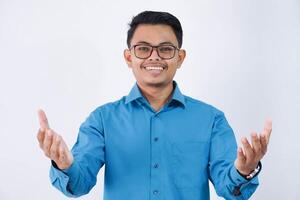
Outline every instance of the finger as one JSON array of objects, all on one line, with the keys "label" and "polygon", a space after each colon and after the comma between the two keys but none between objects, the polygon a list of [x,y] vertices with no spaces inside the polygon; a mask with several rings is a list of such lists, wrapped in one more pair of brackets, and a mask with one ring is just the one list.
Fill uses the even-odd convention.
[{"label": "finger", "polygon": [[69,150],[65,142],[61,136],[61,139],[59,149],[59,156],[60,158],[58,159],[66,159],[67,153],[68,155]]},{"label": "finger", "polygon": [[50,158],[50,148],[52,144],[52,140],[53,136],[55,133],[50,129],[49,128],[46,132],[45,137],[43,144],[43,149],[46,156]]},{"label": "finger", "polygon": [[45,131],[42,131],[41,128],[40,128],[37,135],[37,139],[39,143],[39,145],[42,149],[43,147],[43,143],[45,135]]},{"label": "finger", "polygon": [[250,161],[254,159],[254,152],[250,144],[247,139],[248,138],[243,137],[245,138],[242,138],[242,143],[244,148],[244,152],[246,157],[246,161],[249,160],[250,160]]},{"label": "finger", "polygon": [[266,136],[265,135],[261,135],[260,139],[261,143],[261,150],[263,154],[264,155],[267,151],[267,145],[268,147]]},{"label": "finger", "polygon": [[252,145],[255,156],[254,156],[257,162],[258,161],[261,159],[262,155],[262,147],[259,136],[258,137],[257,133],[253,132],[251,135]]},{"label": "finger", "polygon": [[260,139],[262,147],[262,151],[264,155],[267,151],[267,148],[269,141],[272,130],[272,121],[270,120],[266,120],[263,132],[261,134]]},{"label": "finger", "polygon": [[49,125],[48,120],[45,113],[42,109],[39,109],[38,111],[38,115],[40,126],[42,129],[42,130],[47,129],[49,129]]},{"label": "finger", "polygon": [[56,162],[57,162],[59,155],[59,146],[61,141],[61,137],[57,134],[55,135],[54,135],[52,140],[52,144],[50,148],[50,158]]},{"label": "finger", "polygon": [[246,162],[246,158],[241,147],[239,147],[237,151],[237,158],[239,163],[244,164]]},{"label": "finger", "polygon": [[62,163],[66,163],[67,155],[67,149],[65,145],[64,145],[62,141],[61,144],[59,147],[59,161]]},{"label": "finger", "polygon": [[264,156],[265,153],[266,155],[268,144],[268,140],[266,135],[262,134],[260,139],[261,143],[261,149],[263,150],[261,150]]},{"label": "finger", "polygon": [[272,130],[272,120],[268,119],[265,121],[264,129],[262,135],[263,135],[266,137],[266,141],[268,145],[269,140]]}]

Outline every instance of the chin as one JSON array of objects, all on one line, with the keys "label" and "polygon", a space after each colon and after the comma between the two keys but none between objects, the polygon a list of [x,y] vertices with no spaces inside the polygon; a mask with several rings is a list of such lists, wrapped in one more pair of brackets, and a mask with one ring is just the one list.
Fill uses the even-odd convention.
[{"label": "chin", "polygon": [[146,85],[152,87],[160,88],[166,86],[166,83],[161,81],[162,82],[155,81],[151,81],[153,82],[145,82]]}]

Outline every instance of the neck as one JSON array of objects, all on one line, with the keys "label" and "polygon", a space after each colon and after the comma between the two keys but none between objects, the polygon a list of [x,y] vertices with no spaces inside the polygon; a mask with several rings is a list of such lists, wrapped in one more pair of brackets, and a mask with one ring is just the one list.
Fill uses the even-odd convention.
[{"label": "neck", "polygon": [[138,85],[141,90],[141,91],[144,96],[148,101],[153,109],[156,111],[160,110],[168,101],[171,97],[173,89],[173,82],[172,82],[165,86],[155,87],[151,86],[147,86],[139,84]]}]

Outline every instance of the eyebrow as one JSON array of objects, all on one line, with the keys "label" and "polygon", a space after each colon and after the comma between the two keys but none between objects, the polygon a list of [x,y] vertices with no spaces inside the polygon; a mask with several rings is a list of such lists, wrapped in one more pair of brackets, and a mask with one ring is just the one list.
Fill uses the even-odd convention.
[{"label": "eyebrow", "polygon": [[[170,42],[165,41],[167,42],[165,42],[159,43],[158,46],[161,45],[170,45],[177,46]],[[148,42],[144,41],[140,41],[135,44],[145,44],[153,46],[152,45],[152,44]]]}]

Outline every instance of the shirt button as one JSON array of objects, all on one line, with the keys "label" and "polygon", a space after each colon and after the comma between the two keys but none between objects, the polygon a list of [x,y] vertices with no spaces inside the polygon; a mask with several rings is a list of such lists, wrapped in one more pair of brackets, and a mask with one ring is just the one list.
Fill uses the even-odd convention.
[{"label": "shirt button", "polygon": [[154,166],[154,168],[158,168],[159,166],[160,165],[156,163]]},{"label": "shirt button", "polygon": [[238,196],[241,195],[240,186],[239,188],[238,186],[234,188],[233,193],[234,196]]},{"label": "shirt button", "polygon": [[154,195],[158,195],[158,190],[154,190],[153,193]]},{"label": "shirt button", "polygon": [[155,137],[154,140],[156,142],[160,139],[157,137]]}]

